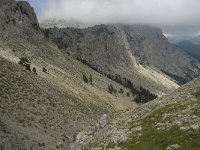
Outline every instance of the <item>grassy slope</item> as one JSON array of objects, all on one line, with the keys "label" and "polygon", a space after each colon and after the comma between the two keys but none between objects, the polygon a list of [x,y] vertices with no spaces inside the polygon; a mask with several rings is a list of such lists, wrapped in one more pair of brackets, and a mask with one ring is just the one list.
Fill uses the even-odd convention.
[{"label": "grassy slope", "polygon": [[[161,122],[163,121],[163,117],[166,113],[170,113],[173,111],[175,112],[181,109],[182,105],[170,105],[155,111],[151,114],[141,120],[141,125],[143,126],[144,130],[142,136],[138,138],[131,137],[131,136],[128,138],[132,139],[124,143],[118,143],[120,144],[118,145],[124,149],[130,149],[142,150],[149,149],[160,150],[164,149],[170,145],[175,144],[180,144],[182,148],[180,149],[186,149],[184,150],[193,149],[199,149],[200,147],[200,142],[199,144],[200,136],[200,129],[196,130],[192,129],[192,128],[187,131],[182,131],[180,130],[180,126],[176,125],[171,127],[170,128],[165,130],[161,130],[161,131],[154,128],[155,122]],[[196,105],[200,106],[200,102],[195,102],[195,106]],[[199,117],[200,117],[200,114],[195,114]],[[186,104],[185,107],[189,104]]]},{"label": "grassy slope", "polygon": [[[126,150],[149,150],[147,149],[161,150],[165,149],[171,145],[178,144],[180,147],[180,149],[187,150],[198,150],[200,147],[200,110],[199,112],[200,104],[200,81],[196,79],[196,80],[174,92],[174,93],[159,100],[159,99],[135,109],[135,110],[126,111],[126,113],[122,112],[113,115],[107,127],[101,130],[97,134],[96,138],[92,141],[89,149],[92,147],[103,147],[106,149],[110,148],[119,147]],[[111,137],[114,137],[116,131],[123,130],[128,138],[126,141],[118,141],[117,143],[113,142]],[[143,129],[140,131],[134,132],[133,129],[138,126]],[[113,128],[117,128],[116,130]]]}]

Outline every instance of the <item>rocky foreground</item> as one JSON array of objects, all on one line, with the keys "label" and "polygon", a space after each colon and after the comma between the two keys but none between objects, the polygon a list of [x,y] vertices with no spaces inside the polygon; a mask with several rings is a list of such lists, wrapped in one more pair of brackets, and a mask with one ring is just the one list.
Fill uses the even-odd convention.
[{"label": "rocky foreground", "polygon": [[169,95],[140,106],[135,109],[131,109],[126,111],[122,111],[109,116],[104,115],[100,120],[101,126],[95,130],[84,132],[79,133],[77,137],[77,142],[70,147],[73,149],[77,149],[82,147],[84,149],[102,150],[106,149],[113,150],[130,150],[134,149],[138,150],[151,149],[157,150],[162,149],[170,150],[175,149],[179,149],[196,150],[200,149],[200,82],[200,78],[199,78],[186,85],[177,90],[173,93]]}]

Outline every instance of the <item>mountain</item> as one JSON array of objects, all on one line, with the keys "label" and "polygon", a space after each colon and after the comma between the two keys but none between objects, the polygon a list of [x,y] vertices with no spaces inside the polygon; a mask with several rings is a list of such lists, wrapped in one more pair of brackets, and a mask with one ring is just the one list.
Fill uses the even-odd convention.
[{"label": "mountain", "polygon": [[[123,112],[128,109],[132,112],[139,112],[140,108],[147,113],[151,110],[149,105],[159,108],[168,102],[163,98],[147,104],[142,104],[153,100],[159,95],[170,93],[171,96],[177,94],[172,92],[179,87],[175,80],[169,77],[177,77],[172,73],[176,71],[183,79],[191,79],[198,75],[198,64],[197,60],[178,49],[170,45],[163,36],[161,30],[154,27],[139,25],[130,26],[124,25],[101,25],[85,29],[76,29],[72,28],[62,29],[44,29],[40,28],[37,18],[33,9],[27,1],[4,0],[0,0],[0,105],[0,149],[7,150],[13,150],[28,149],[35,150],[78,149],[80,143],[87,144],[82,139],[89,140],[88,135],[91,135],[91,140],[95,140],[93,133],[100,133],[98,129],[104,127],[108,133],[107,126],[107,117],[113,114],[126,116]],[[186,90],[181,93],[186,101],[193,100],[191,96]],[[166,65],[166,70],[160,71],[165,63],[156,58],[162,57],[172,69]],[[198,82],[192,87],[184,87],[195,92],[198,88]],[[168,49],[162,49],[165,43]],[[193,115],[189,114],[189,118],[194,119]],[[150,59],[157,59],[159,64],[155,64],[156,60]],[[119,123],[123,126],[123,122],[128,122],[128,120]],[[151,48],[150,53],[145,51]],[[167,57],[169,57],[171,62],[167,61]],[[185,58],[185,63],[180,60]],[[89,129],[89,134],[84,133]],[[139,53],[137,48],[141,49]],[[157,57],[152,57],[157,54],[158,53]],[[112,127],[110,131],[114,131]],[[188,95],[185,99],[185,94]]]},{"label": "mountain", "polygon": [[68,21],[61,19],[48,19],[50,20],[45,20],[40,22],[40,26],[43,28],[55,28],[53,27],[62,28],[72,27],[77,28],[86,28],[87,26],[80,22],[73,20]]},{"label": "mountain", "polygon": [[188,54],[197,59],[200,60],[200,36],[196,36],[198,37],[194,37],[187,40],[182,40],[181,42],[174,44],[186,51]]},{"label": "mountain", "polygon": [[190,55],[199,60],[200,60],[200,41],[198,45],[198,41],[195,42],[195,41],[186,40],[184,41],[183,41],[177,44],[177,46],[183,49]]},{"label": "mountain", "polygon": [[170,35],[166,34],[166,36],[169,42],[173,44],[176,44],[181,42],[185,40],[189,40],[193,37],[190,36],[188,36],[186,35],[187,36],[182,35],[178,36],[180,35]]},{"label": "mountain", "polygon": [[[69,28],[59,29],[55,28],[47,29],[44,31],[47,38],[48,38],[56,43],[60,49],[69,53],[74,57],[85,62],[94,68],[95,68],[104,74],[110,74],[114,75],[118,74],[123,77],[131,79],[136,86],[142,86],[157,94],[166,93],[178,85],[173,84],[165,75],[165,74],[180,82],[184,83],[199,75],[199,62],[181,49],[171,45],[163,35],[161,29],[145,25],[97,25],[99,26],[90,27],[86,29],[79,29]],[[167,85],[167,90],[165,85]]]},{"label": "mountain", "polygon": [[146,104],[133,109],[118,112],[108,116],[105,116],[99,120],[101,120],[101,122],[104,117],[104,126],[97,128],[94,133],[89,130],[83,131],[77,135],[77,138],[75,143],[70,146],[76,148],[83,147],[83,149],[96,149],[101,150],[106,149],[112,150],[125,149],[129,150],[136,149],[136,150],[143,149],[159,149],[157,150],[166,149],[193,149],[191,150],[199,149],[200,145],[199,141],[200,137],[200,113],[199,109],[200,103],[200,78],[198,78],[177,90],[169,95],[163,97],[155,100]]},{"label": "mountain", "polygon": [[[161,29],[153,27],[137,25],[136,25],[132,27],[128,26],[123,26],[123,30],[124,30],[127,36],[128,41],[133,52],[139,60],[140,62],[152,65],[167,73],[174,75],[175,75],[184,79],[191,79],[199,75],[199,65],[198,61],[191,57],[182,50],[172,45],[168,42],[167,38],[163,36],[162,31]],[[190,75],[187,74],[190,73]]]},{"label": "mountain", "polygon": [[195,44],[196,44],[200,45],[200,36],[198,36],[193,38],[189,41],[191,41]]}]

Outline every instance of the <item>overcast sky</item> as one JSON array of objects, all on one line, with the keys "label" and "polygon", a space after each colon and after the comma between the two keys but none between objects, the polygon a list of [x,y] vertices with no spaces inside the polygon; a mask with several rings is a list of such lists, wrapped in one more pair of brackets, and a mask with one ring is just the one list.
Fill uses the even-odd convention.
[{"label": "overcast sky", "polygon": [[79,21],[85,24],[95,25],[96,24],[124,23],[131,24],[140,24],[138,23],[155,25],[159,26],[164,29],[165,32],[169,34],[177,34],[181,35],[188,34],[200,34],[200,0],[28,0],[33,6],[37,10],[37,14],[40,21],[48,19],[55,18],[69,20],[74,20]]}]

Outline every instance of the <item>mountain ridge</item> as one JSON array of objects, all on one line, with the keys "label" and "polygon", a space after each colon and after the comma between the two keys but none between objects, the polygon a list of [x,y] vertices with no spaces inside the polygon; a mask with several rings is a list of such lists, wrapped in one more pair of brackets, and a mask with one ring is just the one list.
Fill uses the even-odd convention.
[{"label": "mountain ridge", "polygon": [[[153,32],[155,37],[163,38],[159,29],[158,33],[150,30],[149,34],[145,35],[148,30],[144,32],[140,31],[140,27],[125,31],[121,27],[101,25],[85,29],[61,29],[45,30],[39,27],[37,17],[33,9],[28,2],[22,2],[11,0],[0,0],[0,90],[0,149],[10,150],[15,149],[51,150],[60,149],[77,149],[75,141],[81,142],[87,146],[88,135],[93,137],[93,133],[97,133],[97,139],[101,133],[100,127],[105,135],[100,137],[105,138],[109,134],[114,135],[114,141],[122,140],[126,139],[126,134],[121,130],[107,130],[107,117],[116,115],[120,124],[127,123],[132,121],[132,114],[136,114],[141,112],[148,112],[152,110],[150,106],[154,107],[163,106],[174,101],[183,95],[189,104],[191,95],[186,92],[193,90],[193,86],[197,89],[200,85],[196,82],[185,89],[187,91],[171,93],[180,86],[174,80],[164,73],[159,73],[160,69],[144,61],[142,55],[136,58],[134,45],[130,41],[137,41],[137,45],[143,54],[146,51],[141,47],[147,47],[145,43],[152,42],[153,47],[158,47],[160,41],[155,40],[154,43],[150,40]],[[153,91],[159,95],[170,93],[170,97],[176,95],[170,100],[165,99],[166,96],[146,104],[142,106],[141,102],[147,102],[157,97],[151,93]],[[65,40],[60,45],[51,41],[52,34],[59,41]],[[193,69],[199,66],[192,66],[186,60],[186,64]],[[95,142],[95,138],[92,137],[91,143]],[[195,72],[190,74],[192,79],[194,76]],[[138,98],[139,106],[134,100]],[[121,116],[125,116],[125,120],[121,120]],[[196,124],[192,124],[193,128],[197,128]],[[137,133],[141,128],[134,129]],[[59,39],[61,36],[65,35],[64,39]],[[143,118],[143,113],[137,117]],[[193,60],[193,58],[188,57],[187,60]],[[180,72],[185,70],[180,67]],[[186,102],[179,100],[184,104]],[[179,56],[187,56],[183,54]],[[108,72],[104,73],[104,69]]]},{"label": "mountain ridge", "polygon": [[[98,25],[84,29],[67,28],[63,29],[59,29],[53,28],[44,30],[46,37],[56,43],[60,49],[61,49],[65,52],[70,53],[73,57],[85,62],[91,66],[104,74],[118,74],[122,76],[130,79],[134,82],[141,81],[140,77],[145,75],[140,73],[138,74],[134,72],[139,67],[146,71],[153,70],[153,72],[164,74],[169,73],[165,76],[172,75],[169,77],[173,77],[178,76],[185,82],[199,75],[199,63],[197,60],[190,56],[182,50],[176,47],[169,44],[167,40],[163,35],[161,29],[145,25]],[[142,86],[158,94],[159,92],[152,88],[147,85],[151,84],[155,87],[157,87],[155,81],[149,81],[153,79],[147,79],[144,84],[134,83],[138,86]],[[161,93],[166,93],[165,88]],[[150,69],[145,69],[145,67],[150,67]],[[119,73],[123,71],[123,76]],[[148,78],[146,75],[144,78]],[[172,81],[166,81],[170,83]]]}]

